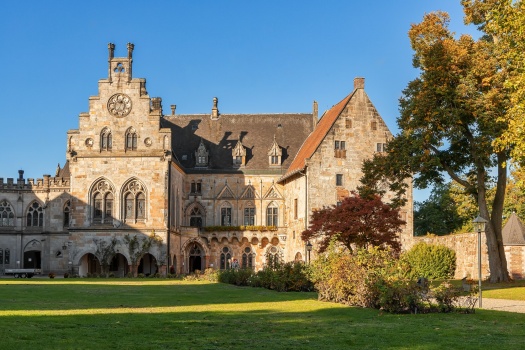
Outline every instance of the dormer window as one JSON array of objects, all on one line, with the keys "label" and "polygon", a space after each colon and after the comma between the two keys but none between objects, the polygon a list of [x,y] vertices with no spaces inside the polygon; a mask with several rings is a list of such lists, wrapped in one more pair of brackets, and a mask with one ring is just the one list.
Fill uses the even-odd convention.
[{"label": "dormer window", "polygon": [[274,137],[273,143],[268,153],[270,166],[279,166],[281,165],[282,155],[282,150],[280,146],[276,143],[275,136]]},{"label": "dormer window", "polygon": [[239,167],[245,165],[246,153],[246,151],[240,140],[239,140],[234,148],[233,147],[232,154],[232,158],[233,162],[232,163],[234,167]]},{"label": "dormer window", "polygon": [[199,145],[199,146],[195,153],[196,159],[196,167],[207,167],[208,165],[209,152],[207,150],[204,144],[202,138]]}]

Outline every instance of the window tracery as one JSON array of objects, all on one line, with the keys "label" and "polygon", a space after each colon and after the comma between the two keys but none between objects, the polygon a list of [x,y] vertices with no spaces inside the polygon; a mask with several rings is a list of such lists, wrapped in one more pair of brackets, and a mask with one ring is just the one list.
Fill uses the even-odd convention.
[{"label": "window tracery", "polygon": [[126,132],[125,138],[126,140],[126,150],[136,150],[137,148],[137,134],[135,129],[133,128],[129,128]]},{"label": "window tracery", "polygon": [[109,223],[112,222],[113,215],[113,211],[114,195],[112,186],[105,180],[99,180],[93,187],[91,196],[92,200],[93,212],[92,211],[93,222],[97,224]]},{"label": "window tracery", "polygon": [[105,128],[101,131],[100,138],[100,147],[102,151],[110,151],[112,148],[112,134],[110,130],[111,129]]},{"label": "window tracery", "polygon": [[42,227],[43,225],[43,209],[41,205],[37,202],[35,201],[28,206],[27,217],[26,215],[27,220],[26,225],[29,227]]},{"label": "window tracery", "polygon": [[14,220],[14,213],[13,209],[11,205],[7,200],[4,200],[0,202],[0,226],[6,227],[15,225]]},{"label": "window tracery", "polygon": [[124,202],[124,218],[126,222],[133,222],[144,221],[146,218],[146,192],[144,186],[137,180],[131,180],[124,188],[123,194]]}]

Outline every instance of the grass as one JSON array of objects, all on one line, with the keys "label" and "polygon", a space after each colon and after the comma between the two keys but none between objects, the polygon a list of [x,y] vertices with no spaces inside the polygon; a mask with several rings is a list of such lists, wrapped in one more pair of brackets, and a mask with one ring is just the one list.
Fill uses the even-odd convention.
[{"label": "grass", "polygon": [[255,288],[241,288],[225,284],[152,279],[138,280],[116,279],[37,279],[27,280],[1,279],[0,284],[0,340],[2,348],[12,349],[277,349],[473,349],[496,347],[500,350],[520,348],[523,343],[523,328],[525,324],[525,314],[519,314],[485,310],[479,310],[474,314],[436,314],[398,315],[386,314],[376,310],[346,307],[342,305],[317,301],[315,293],[281,293]]}]

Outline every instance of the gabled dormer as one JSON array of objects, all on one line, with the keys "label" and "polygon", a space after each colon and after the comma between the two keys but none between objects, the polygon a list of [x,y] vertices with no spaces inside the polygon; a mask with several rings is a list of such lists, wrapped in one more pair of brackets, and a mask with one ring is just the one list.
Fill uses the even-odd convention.
[{"label": "gabled dormer", "polygon": [[282,151],[281,147],[277,144],[276,139],[274,134],[274,139],[271,147],[268,153],[269,161],[269,165],[272,166],[279,166],[281,165],[282,157]]},{"label": "gabled dormer", "polygon": [[204,167],[208,167],[209,163],[209,152],[204,144],[202,139],[201,138],[198,148],[195,153],[196,160],[195,167],[200,167],[200,168]]},{"label": "gabled dormer", "polygon": [[232,165],[235,167],[240,167],[245,165],[246,159],[246,150],[242,144],[241,140],[239,140],[234,148],[233,147],[232,154]]}]

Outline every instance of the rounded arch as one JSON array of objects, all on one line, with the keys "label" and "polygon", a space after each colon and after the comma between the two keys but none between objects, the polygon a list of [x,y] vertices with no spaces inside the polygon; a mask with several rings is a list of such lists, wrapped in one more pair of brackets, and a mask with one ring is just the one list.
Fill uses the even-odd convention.
[{"label": "rounded arch", "polygon": [[266,248],[265,252],[265,256],[266,264],[271,265],[279,264],[280,263],[284,261],[284,254],[283,250],[279,247],[275,245],[270,245]]},{"label": "rounded arch", "polygon": [[302,253],[301,252],[297,252],[295,255],[294,260],[296,262],[302,262],[304,261],[302,255]]},{"label": "rounded arch", "polygon": [[121,216],[125,222],[133,222],[133,223],[146,221],[148,216],[147,211],[149,201],[148,190],[145,184],[140,179],[133,177],[125,181],[121,189],[120,196],[120,201],[123,205],[121,207]]},{"label": "rounded arch", "polygon": [[185,221],[188,226],[197,227],[202,227],[206,221],[206,211],[203,205],[198,202],[191,202],[186,208],[184,212],[185,214]]}]

